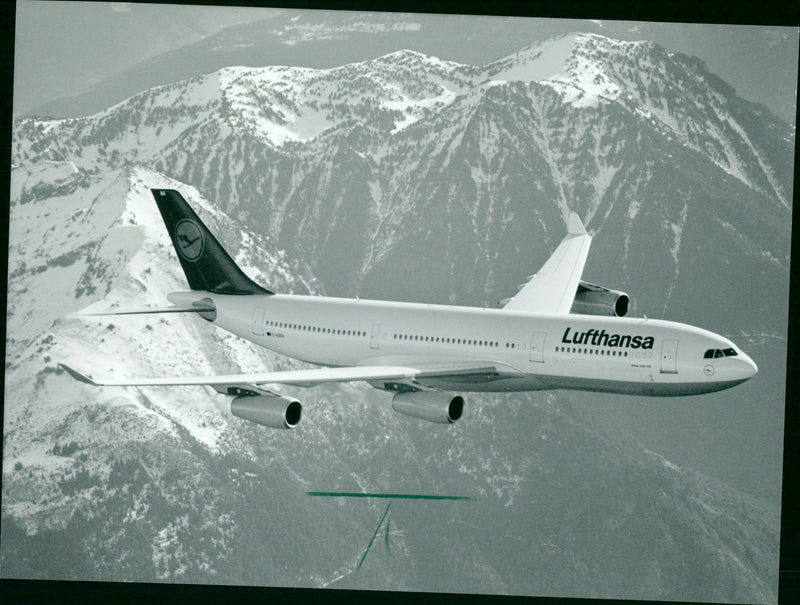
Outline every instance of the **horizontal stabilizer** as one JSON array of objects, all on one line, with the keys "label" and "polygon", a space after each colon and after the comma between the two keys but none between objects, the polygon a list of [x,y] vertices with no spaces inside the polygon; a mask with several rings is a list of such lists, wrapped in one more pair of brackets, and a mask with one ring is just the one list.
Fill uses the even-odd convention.
[{"label": "horizontal stabilizer", "polygon": [[99,386],[90,377],[64,364],[59,364],[59,366],[67,372],[71,376],[76,380],[81,382],[95,386]]},{"label": "horizontal stabilizer", "polygon": [[149,307],[132,308],[128,309],[118,309],[99,312],[88,312],[75,314],[78,316],[100,316],[121,315],[144,314],[171,313],[188,313],[213,312],[217,309],[212,305],[192,305],[190,306]]}]

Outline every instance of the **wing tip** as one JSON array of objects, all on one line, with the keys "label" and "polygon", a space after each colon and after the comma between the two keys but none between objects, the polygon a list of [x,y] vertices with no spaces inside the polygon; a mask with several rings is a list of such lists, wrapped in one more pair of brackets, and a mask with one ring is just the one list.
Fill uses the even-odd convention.
[{"label": "wing tip", "polygon": [[93,379],[86,375],[78,371],[63,363],[59,363],[58,366],[65,371],[74,379],[81,382],[95,386],[99,385]]},{"label": "wing tip", "polygon": [[570,212],[568,219],[567,230],[569,235],[586,235],[587,233],[585,228],[578,214],[574,212]]}]

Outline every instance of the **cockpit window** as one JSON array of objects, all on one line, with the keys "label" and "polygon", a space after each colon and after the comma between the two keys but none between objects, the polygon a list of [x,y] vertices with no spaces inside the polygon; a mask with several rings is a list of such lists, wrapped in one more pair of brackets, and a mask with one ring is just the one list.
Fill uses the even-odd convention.
[{"label": "cockpit window", "polygon": [[704,358],[708,359],[713,358],[719,358],[731,356],[736,356],[739,354],[732,348],[727,348],[723,350],[715,349],[711,349],[707,350],[704,354]]}]

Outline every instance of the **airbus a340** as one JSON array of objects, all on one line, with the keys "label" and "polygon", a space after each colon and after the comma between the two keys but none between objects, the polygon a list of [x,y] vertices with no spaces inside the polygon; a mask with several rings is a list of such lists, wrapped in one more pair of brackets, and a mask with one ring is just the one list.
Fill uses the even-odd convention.
[{"label": "airbus a340", "polygon": [[207,385],[233,398],[230,412],[239,417],[274,428],[292,428],[300,421],[302,406],[298,400],[269,390],[262,385],[282,384],[308,387],[331,382],[363,381],[392,394],[395,411],[433,422],[453,423],[463,415],[463,392],[499,392],[568,389],[659,396],[693,395],[722,390],[742,383],[756,374],[758,366],[731,341],[707,330],[676,322],[643,318],[626,318],[629,297],[623,293],[580,281],[591,240],[576,213],[569,216],[567,235],[541,269],[502,309],[495,309],[277,294],[253,282],[237,266],[177,190],[153,189],[153,193],[191,289],[167,295],[174,306],[111,311],[98,315],[179,312],[194,313],[225,330],[277,352],[324,367],[310,369],[233,375],[144,378],[94,378],[61,364],[75,379],[97,386]]}]

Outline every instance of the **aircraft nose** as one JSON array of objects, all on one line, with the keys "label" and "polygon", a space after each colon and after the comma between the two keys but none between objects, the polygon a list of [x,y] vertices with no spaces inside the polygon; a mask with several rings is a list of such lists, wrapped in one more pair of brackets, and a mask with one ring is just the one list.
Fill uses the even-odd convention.
[{"label": "aircraft nose", "polygon": [[753,377],[758,372],[758,368],[756,364],[750,357],[746,355],[742,355],[743,369],[744,378],[749,379]]}]

